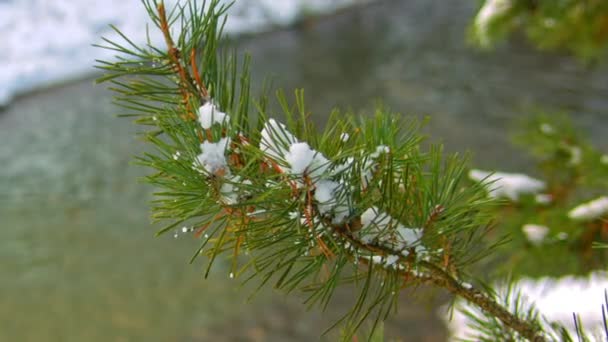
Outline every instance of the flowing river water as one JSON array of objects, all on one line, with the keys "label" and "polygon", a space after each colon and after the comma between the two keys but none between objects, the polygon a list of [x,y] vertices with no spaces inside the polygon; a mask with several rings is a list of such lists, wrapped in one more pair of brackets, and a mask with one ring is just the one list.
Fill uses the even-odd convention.
[{"label": "flowing river water", "polygon": [[[88,80],[43,90],[19,98],[0,113],[0,341],[314,341],[353,300],[347,291],[338,295],[336,305],[325,314],[307,313],[299,298],[287,297],[265,290],[251,302],[245,302],[250,291],[239,288],[237,281],[229,279],[226,266],[221,263],[209,280],[202,280],[202,264],[187,264],[197,242],[187,236],[154,238],[155,227],[147,219],[151,188],[136,182],[147,171],[131,164],[132,156],[146,148],[135,136],[137,129],[126,119],[114,118],[110,92]],[[235,42],[238,50],[252,53],[254,81],[273,74],[274,84],[286,88],[305,87],[309,107],[319,125],[334,106],[370,113],[376,100],[401,113],[433,118],[424,130],[442,140],[449,151],[473,151],[475,165],[513,171],[532,170],[529,160],[518,150],[509,145],[507,130],[513,119],[538,107],[569,112],[597,146],[608,152],[608,69],[606,65],[589,68],[566,56],[536,52],[516,39],[489,53],[475,51],[464,44],[466,25],[473,12],[473,1],[387,0],[347,11],[331,17],[307,20],[296,28],[249,37]],[[387,325],[388,335],[407,341],[442,341],[446,335],[432,305],[404,300],[399,315]]]}]

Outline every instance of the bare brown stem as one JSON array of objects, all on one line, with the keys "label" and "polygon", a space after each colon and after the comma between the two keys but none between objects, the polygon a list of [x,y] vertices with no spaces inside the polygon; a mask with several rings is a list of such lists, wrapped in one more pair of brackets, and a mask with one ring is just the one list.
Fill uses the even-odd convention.
[{"label": "bare brown stem", "polygon": [[[193,109],[191,107],[190,100],[193,95],[191,92],[192,87],[196,88],[192,77],[189,72],[182,63],[180,50],[175,45],[171,36],[170,30],[170,26],[167,19],[164,3],[162,2],[158,4],[157,9],[160,24],[160,28],[163,34],[167,48],[167,53],[173,69],[179,79],[178,84],[182,99],[183,104],[186,109],[188,117],[193,120],[196,120],[196,116]],[[202,94],[207,94],[207,90],[200,81],[199,87]],[[195,66],[195,61],[191,63]]]},{"label": "bare brown stem", "polygon": [[430,276],[427,278],[427,282],[439,287],[443,288],[455,295],[461,297],[490,315],[497,318],[508,327],[518,332],[520,335],[533,342],[544,342],[546,339],[539,328],[531,323],[521,319],[509,311],[486,294],[476,289],[464,286],[449,274],[439,267],[429,262],[422,261],[418,262],[430,272]]}]

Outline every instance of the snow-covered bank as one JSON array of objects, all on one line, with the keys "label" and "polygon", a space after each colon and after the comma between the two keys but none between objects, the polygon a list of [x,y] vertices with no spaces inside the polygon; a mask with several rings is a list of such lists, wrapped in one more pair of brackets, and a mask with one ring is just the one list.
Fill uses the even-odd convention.
[{"label": "snow-covered bank", "polygon": [[[531,303],[550,321],[556,321],[564,325],[576,339],[576,333],[573,312],[579,317],[587,333],[589,341],[603,341],[605,335],[602,317],[602,308],[605,298],[605,293],[608,289],[608,274],[604,272],[595,272],[586,277],[569,276],[557,279],[550,278],[532,279],[523,279],[516,282],[514,289],[519,290],[527,303]],[[458,311],[454,311],[453,319],[447,322],[451,341],[475,339],[476,332],[468,328],[469,319]],[[462,305],[470,310],[474,308],[466,305],[463,301],[459,300],[456,305]],[[505,289],[498,289],[499,293]]]},{"label": "snow-covered bank", "polygon": [[[0,90],[0,106],[7,104],[15,94],[22,93],[35,88],[92,73],[94,60],[111,58],[113,52],[93,47],[92,44],[102,43],[101,36],[115,39],[117,35],[108,27],[109,23],[115,25],[128,36],[139,42],[144,41],[147,16],[138,0],[6,0],[0,2]],[[237,0],[229,11],[229,17],[226,27],[226,33],[231,35],[263,31],[272,27],[292,24],[304,15],[329,13],[353,4],[367,2],[371,0]],[[167,6],[175,4],[177,0],[166,0]],[[159,40],[160,36],[154,36],[152,40]],[[231,1],[223,0],[226,4]]]}]

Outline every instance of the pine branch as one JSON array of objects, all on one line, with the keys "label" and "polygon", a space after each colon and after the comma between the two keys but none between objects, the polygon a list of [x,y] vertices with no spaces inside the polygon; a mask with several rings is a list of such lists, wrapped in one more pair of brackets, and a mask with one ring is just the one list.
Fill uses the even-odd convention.
[{"label": "pine branch", "polygon": [[[479,243],[489,221],[487,209],[495,204],[485,196],[484,184],[463,186],[467,159],[456,156],[444,157],[441,147],[433,146],[429,152],[421,152],[419,126],[415,120],[404,120],[380,107],[371,120],[333,114],[324,133],[318,134],[309,123],[302,90],[297,92],[293,109],[281,92],[277,97],[287,118],[288,127],[266,116],[264,95],[256,102],[249,98],[248,58],[243,63],[242,74],[238,76],[236,58],[218,59],[219,28],[225,8],[211,0],[206,11],[199,11],[195,1],[166,14],[164,4],[143,0],[145,6],[164,38],[166,47],[139,48],[124,36],[128,44],[108,43],[125,56],[117,62],[100,62],[100,67],[110,73],[100,81],[113,80],[119,104],[142,117],[139,122],[157,129],[143,134],[157,151],[140,157],[138,162],[156,171],[146,180],[159,188],[153,210],[155,219],[169,222],[158,234],[170,231],[181,225],[203,241],[191,261],[202,254],[208,255],[207,275],[217,257],[225,253],[232,258],[232,276],[244,276],[249,272],[249,280],[258,279],[261,286],[273,281],[276,288],[290,292],[298,288],[309,294],[308,303],[327,307],[336,288],[343,284],[354,283],[360,294],[344,321],[347,327],[344,338],[349,340],[366,319],[374,319],[374,328],[396,307],[401,288],[424,283],[442,288],[469,301],[531,341],[544,341],[542,333],[537,325],[510,312],[486,294],[463,285],[459,279],[472,261],[493,250]],[[176,41],[171,35],[171,24],[179,25],[182,33]],[[257,105],[258,123],[250,122],[250,108]],[[248,253],[249,262],[239,268],[239,255]]]},{"label": "pine branch", "polygon": [[206,88],[200,80],[194,57],[195,57],[195,50],[191,49],[191,59],[193,71],[198,81],[195,85],[194,78],[185,68],[182,64],[182,60],[180,56],[182,52],[177,48],[175,46],[170,31],[170,27],[166,15],[164,4],[163,1],[157,5],[157,10],[160,28],[163,34],[165,41],[168,55],[172,64],[173,69],[179,78],[179,88],[183,98],[183,105],[186,106],[188,115],[191,119],[196,120],[196,116],[193,110],[190,106],[191,103],[190,98],[192,96],[191,89],[199,88],[201,97],[198,101],[202,103],[206,102],[208,92]]},{"label": "pine branch", "polygon": [[538,48],[542,50],[565,50],[575,55],[585,62],[596,62],[606,58],[606,54],[608,50],[608,2],[601,0],[580,1],[576,0],[557,1],[553,0],[485,0],[480,2],[480,8],[469,29],[471,41],[479,47],[487,49],[495,45],[513,32],[520,31]]},{"label": "pine branch", "polygon": [[530,341],[539,342],[546,341],[541,327],[528,321],[523,320],[510,312],[486,294],[469,286],[465,286],[459,282],[443,270],[435,265],[423,262],[432,275],[428,279],[429,283],[447,290],[451,293],[462,298],[481,309],[485,313],[500,320],[504,325],[511,328]]}]

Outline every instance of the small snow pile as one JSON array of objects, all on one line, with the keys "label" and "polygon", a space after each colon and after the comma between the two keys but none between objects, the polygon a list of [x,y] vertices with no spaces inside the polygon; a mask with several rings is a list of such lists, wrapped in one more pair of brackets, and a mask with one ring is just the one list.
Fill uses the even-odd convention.
[{"label": "small snow pile", "polygon": [[226,138],[221,138],[219,142],[213,143],[205,141],[200,145],[202,153],[197,156],[197,160],[207,173],[214,175],[222,175],[229,172],[228,165],[225,155],[225,153],[230,144],[230,139]]},{"label": "small snow pile", "polygon": [[359,258],[369,260],[374,264],[382,266],[386,268],[400,269],[401,270],[405,269],[404,265],[399,265],[398,261],[401,258],[397,255],[392,255],[390,254],[386,256],[376,255],[365,255],[359,256]]},{"label": "small snow pile", "polygon": [[335,200],[334,196],[335,190],[341,185],[335,181],[327,180],[322,180],[317,183],[315,191],[314,197],[316,201],[320,203],[319,210],[322,213],[326,212],[328,208],[333,207],[329,204]]},{"label": "small snow pile", "polygon": [[555,133],[555,129],[551,124],[547,123],[542,123],[539,128],[542,133],[546,135],[551,135]]},{"label": "small snow pile", "polygon": [[608,215],[608,197],[603,196],[596,199],[586,203],[584,203],[574,208],[568,213],[568,217],[573,220],[578,221],[591,221],[602,217]]},{"label": "small snow pile", "polygon": [[489,195],[494,198],[499,198],[504,197],[516,202],[521,194],[533,194],[537,193],[545,188],[545,183],[541,181],[524,174],[514,173],[509,173],[497,172],[493,173],[486,171],[472,169],[469,173],[469,178],[478,182],[487,182],[489,188]]},{"label": "small snow pile", "polygon": [[404,249],[414,247],[417,252],[424,252],[425,248],[421,245],[422,229],[416,228],[408,228],[395,220],[388,214],[380,212],[377,207],[370,207],[361,216],[361,221],[362,229],[358,232],[360,241],[365,244],[370,244],[374,243],[396,250],[400,250],[405,257],[410,252]]},{"label": "small snow pile", "polygon": [[330,163],[320,152],[311,149],[307,143],[300,143],[293,143],[289,148],[289,150],[285,155],[285,159],[290,166],[290,169],[285,171],[291,174],[297,175],[301,175],[305,174],[312,179],[316,180],[323,176],[329,167]]},{"label": "small snow pile", "polygon": [[317,203],[317,207],[321,215],[328,215],[332,216],[332,224],[338,224],[342,223],[347,219],[350,214],[350,207],[346,198],[346,193],[343,191],[340,183],[330,180],[321,180],[316,183],[316,190],[315,188],[314,198]]},{"label": "small snow pile", "polygon": [[550,230],[548,227],[542,225],[532,224],[526,224],[522,226],[522,230],[530,242],[535,245],[540,245],[543,241]]},{"label": "small snow pile", "polygon": [[[604,272],[594,272],[589,277],[583,278],[571,276],[555,279],[548,278],[534,279],[523,278],[514,285],[514,289],[520,291],[527,303],[531,303],[550,321],[556,321],[562,324],[569,330],[570,334],[576,338],[575,328],[572,313],[578,314],[588,334],[589,341],[604,341],[604,336],[601,307],[604,300],[604,292],[608,287],[608,274]],[[459,311],[455,309],[452,321],[444,311],[440,315],[446,319],[450,336],[450,341],[469,340],[477,340],[475,331],[468,327],[469,319]],[[462,300],[458,300],[455,306],[476,312],[476,308],[471,307]],[[505,288],[499,286],[496,293],[505,293]]]},{"label": "small snow pile", "polygon": [[[332,164],[323,154],[311,148],[307,143],[298,141],[296,137],[288,131],[284,125],[270,118],[265,124],[261,134],[260,149],[267,157],[276,161],[282,171],[289,175],[299,177],[307,176],[314,191],[314,199],[321,215],[331,217],[333,225],[345,222],[351,211],[348,202],[346,189],[343,184],[332,179],[337,177],[335,169],[330,171]],[[296,184],[301,187],[306,184],[299,178]]]},{"label": "small snow pile", "polygon": [[[201,153],[197,156],[197,160],[200,166],[210,174],[215,175],[225,175],[230,174],[225,154],[230,145],[231,141],[229,138],[225,137],[216,142],[205,141],[200,145]],[[198,119],[200,124],[203,129],[210,129],[215,124],[225,124],[229,122],[230,116],[223,112],[221,112],[213,103],[211,99],[198,109]]]},{"label": "small snow pile", "polygon": [[289,151],[285,155],[285,160],[290,164],[291,168],[291,173],[300,175],[304,173],[312,162],[316,154],[310,147],[307,143],[295,143],[290,146]]},{"label": "small snow pile", "polygon": [[378,145],[375,150],[375,151],[369,154],[369,158],[365,157],[363,158],[364,160],[363,166],[361,170],[361,183],[364,189],[366,188],[373,177],[373,173],[377,164],[376,159],[380,158],[381,155],[390,153],[390,148],[385,145]]},{"label": "small snow pile", "polygon": [[226,30],[231,34],[242,32],[259,32],[267,30],[272,27],[289,25],[308,15],[313,15],[325,13],[331,13],[354,4],[361,4],[371,2],[371,0],[334,0],[330,1],[324,0],[244,0],[234,1],[222,0],[223,5],[233,3],[228,12],[229,16],[226,25]]},{"label": "small snow pile", "polygon": [[580,165],[582,161],[582,150],[580,147],[576,146],[568,146],[567,150],[569,151],[570,155],[569,165],[573,166]]},{"label": "small snow pile", "polygon": [[214,123],[223,124],[227,123],[230,119],[229,115],[225,113],[220,111],[211,101],[207,101],[204,105],[200,107],[198,111],[199,121],[203,129],[210,129]]},{"label": "small snow pile", "polygon": [[370,156],[373,158],[377,158],[382,154],[387,154],[390,152],[390,148],[388,146],[384,145],[378,145],[376,148],[375,152],[373,152]]},{"label": "small snow pile", "polygon": [[269,119],[265,124],[261,134],[262,138],[260,142],[260,150],[270,158],[283,165],[278,166],[286,173],[298,176],[302,176],[305,174],[314,181],[319,180],[326,172],[330,165],[330,161],[321,153],[310,148],[308,144],[304,142],[299,142],[295,136],[288,131],[285,125],[277,122],[273,119]]},{"label": "small snow pile", "polygon": [[486,0],[482,7],[475,18],[474,23],[477,30],[479,41],[482,46],[489,46],[490,42],[489,31],[490,27],[494,21],[502,16],[511,9],[512,5],[511,0]]},{"label": "small snow pile", "polygon": [[[197,156],[194,167],[200,170],[200,167],[210,175],[221,177],[220,196],[220,202],[226,205],[233,205],[239,203],[239,194],[243,193],[247,195],[248,191],[241,191],[242,187],[247,185],[251,185],[251,181],[246,179],[244,181],[239,175],[232,175],[227,160],[226,155],[231,143],[231,138],[225,137],[216,142],[205,141],[200,145],[201,153]],[[198,109],[198,119],[200,124],[203,129],[210,129],[214,124],[225,125],[230,122],[230,116],[222,111],[210,100]]]},{"label": "small snow pile", "polygon": [[267,156],[272,159],[279,160],[285,160],[285,155],[289,153],[290,146],[298,142],[295,136],[291,134],[283,124],[273,119],[269,119],[265,124],[261,133],[260,150]]},{"label": "small snow pile", "polygon": [[239,191],[246,195],[248,194],[248,190],[241,191],[243,188],[252,184],[251,181],[246,179],[244,180],[238,175],[233,176],[229,175],[230,176],[225,177],[220,189],[221,200],[223,204],[232,205],[239,203]]},{"label": "small snow pile", "polygon": [[[313,197],[320,215],[332,218],[332,224],[338,225],[345,222],[352,212],[349,195],[352,187],[348,180],[352,178],[353,165],[355,161],[355,157],[349,157],[342,163],[332,163],[321,153],[313,149],[305,142],[301,142],[282,124],[270,118],[265,124],[261,133],[260,149],[266,157],[276,162],[281,171],[288,175],[295,176],[297,187],[309,186],[314,190]],[[361,168],[361,187],[366,188],[373,175],[373,171],[376,165],[376,161],[381,155],[390,153],[390,148],[385,145],[378,145],[372,153],[363,152],[361,158],[363,164]],[[392,237],[396,242],[400,249],[411,246],[411,242],[419,239],[420,231],[399,226],[395,231],[397,235]],[[376,228],[384,228],[389,223],[381,224],[373,222]],[[348,133],[343,133],[340,137],[342,141],[348,139]],[[368,218],[372,213],[368,211],[363,215]],[[373,217],[368,225],[372,225]]]},{"label": "small snow pile", "polygon": [[553,196],[549,194],[537,194],[535,197],[535,199],[536,203],[544,205],[550,204],[553,200]]}]

